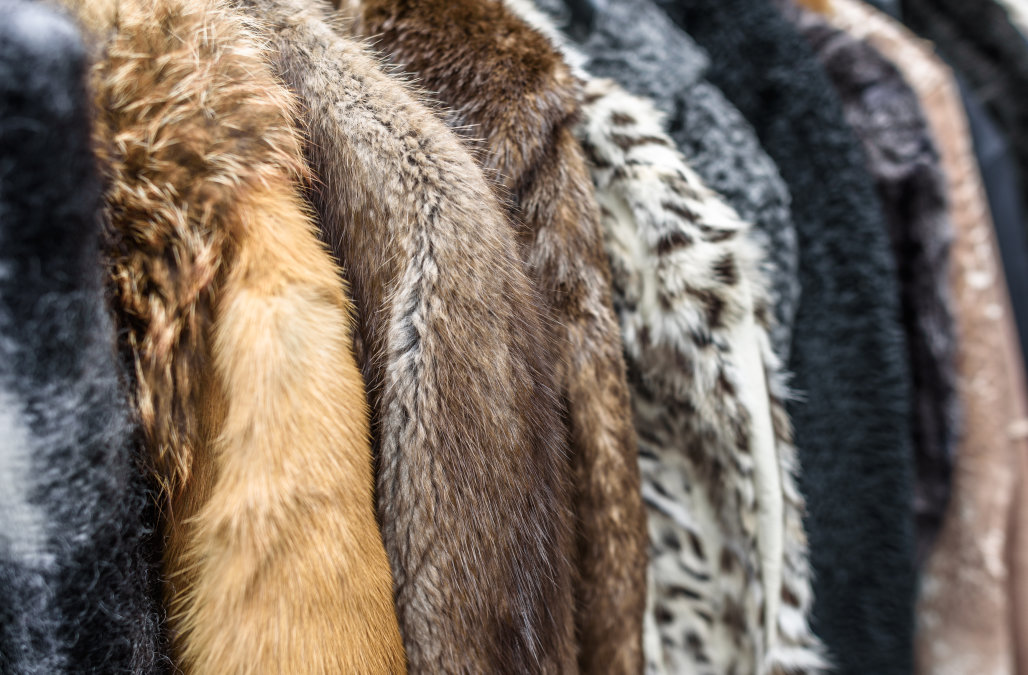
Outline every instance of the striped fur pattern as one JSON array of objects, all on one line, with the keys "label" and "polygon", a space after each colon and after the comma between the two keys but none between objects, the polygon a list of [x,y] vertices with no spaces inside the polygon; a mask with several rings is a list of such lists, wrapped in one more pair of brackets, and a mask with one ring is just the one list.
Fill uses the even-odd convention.
[{"label": "striped fur pattern", "polygon": [[560,54],[546,39],[498,0],[364,0],[359,3],[358,33],[372,38],[394,64],[412,75],[448,109],[449,124],[474,144],[480,164],[500,190],[521,246],[522,257],[545,299],[556,331],[560,386],[570,437],[574,473],[576,630],[581,671],[602,673],[639,672],[643,662],[641,642],[645,592],[646,535],[622,347],[610,298],[610,279],[592,187],[582,152],[571,131],[579,112],[579,84]]},{"label": "striped fur pattern", "polygon": [[[628,94],[608,80],[590,80],[585,87],[584,119],[576,131],[590,159],[614,275],[614,297],[624,336],[631,380],[644,494],[649,511],[652,626],[660,633],[661,653],[648,653],[647,672],[750,673],[819,673],[825,664],[819,643],[806,622],[812,600],[802,518],[803,502],[795,487],[796,455],[783,402],[788,394],[783,373],[767,338],[772,315],[760,270],[761,252],[748,238],[748,226],[688,168],[663,129],[662,117],[648,102]],[[770,408],[779,490],[770,495],[755,454],[758,408]],[[763,382],[747,371],[743,353],[754,340],[763,368]],[[768,528],[760,518],[768,498],[783,501],[781,521]],[[780,561],[767,561],[765,538],[783,538],[785,552]],[[780,568],[781,580],[767,581],[767,568]],[[774,630],[766,631],[768,604],[773,610]],[[780,587],[780,598],[765,597],[771,585]],[[751,332],[739,329],[752,322]]]},{"label": "striped fur pattern", "polygon": [[165,484],[166,594],[176,665],[189,673],[404,672],[404,654],[392,601],[390,570],[374,516],[368,417],[361,378],[353,357],[348,325],[350,307],[338,269],[320,241],[299,189],[306,177],[292,96],[271,75],[254,26],[218,0],[69,0],[92,30],[106,39],[92,78],[97,105],[96,140],[106,172],[104,251],[126,351],[135,362],[137,403],[156,474]]},{"label": "striped fur pattern", "polygon": [[395,600],[411,671],[426,673],[571,673],[575,672],[569,552],[568,468],[554,385],[553,349],[544,331],[542,305],[519,261],[516,241],[482,173],[461,143],[398,79],[388,76],[358,42],[342,37],[317,7],[303,0],[240,0],[241,4],[267,23],[278,74],[298,93],[310,115],[308,154],[320,178],[314,194],[325,237],[346,268],[356,304],[359,361],[368,383],[377,463],[378,512],[395,579]]}]

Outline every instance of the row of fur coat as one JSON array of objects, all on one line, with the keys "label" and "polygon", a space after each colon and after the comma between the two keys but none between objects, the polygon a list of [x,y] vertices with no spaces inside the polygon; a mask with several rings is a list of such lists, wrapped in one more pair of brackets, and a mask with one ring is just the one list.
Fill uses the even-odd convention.
[{"label": "row of fur coat", "polygon": [[[664,130],[665,120],[649,101],[632,95],[609,80],[596,79],[579,70],[584,81],[582,118],[574,131],[585,149],[600,206],[605,245],[614,277],[613,294],[625,344],[650,537],[649,590],[645,631],[646,672],[820,672],[827,664],[807,623],[811,597],[802,501],[795,488],[796,459],[783,402],[784,380],[768,336],[773,317],[761,268],[764,254],[749,238],[749,226],[701,182]],[[526,0],[506,1],[559,45],[565,43],[553,24]],[[586,58],[565,44],[566,57],[576,64]]]},{"label": "row of fur coat", "polygon": [[[66,608],[26,625],[4,618],[3,664],[18,672],[63,670],[98,659],[96,668],[143,673],[173,666],[185,672],[570,672],[821,671],[827,660],[807,620],[813,600],[782,369],[770,341],[776,322],[765,276],[795,264],[782,179],[765,167],[752,172],[768,190],[734,196],[753,214],[769,203],[762,242],[781,241],[780,264],[768,265],[745,220],[702,183],[651,104],[569,65],[553,27],[525,2],[349,0],[336,9],[296,0],[57,0],[87,35],[73,64],[78,144],[63,148],[84,162],[71,180],[92,196],[74,205],[94,248],[69,241],[94,281],[71,280],[74,290],[89,289],[104,378],[74,375],[76,387],[108,387],[100,401],[72,386],[74,418],[94,419],[89,406],[121,406],[104,417],[114,483],[80,489],[112,511],[90,521],[123,557],[86,552],[82,570],[123,575],[106,627],[61,634]],[[24,523],[50,516],[15,489],[9,524],[12,587],[43,608],[60,567],[25,555]],[[15,442],[3,461],[31,449],[21,416],[50,400],[48,385],[16,372],[0,413]],[[0,466],[0,479],[16,484],[32,464],[18,458]],[[371,39],[394,70],[388,73],[355,37]],[[11,331],[35,326],[22,307],[13,306]],[[15,190],[52,205],[61,201],[11,182]],[[36,9],[69,33],[76,29],[49,10]],[[105,606],[80,593],[70,595],[90,609]]]},{"label": "row of fur coat", "polygon": [[1028,414],[1017,335],[989,207],[968,129],[968,123],[953,74],[928,44],[894,21],[855,0],[833,0],[827,19],[835,26],[870,43],[897,65],[915,90],[938,146],[950,197],[949,211],[954,233],[949,285],[960,339],[957,344],[957,383],[964,414],[957,442],[951,500],[940,536],[923,569],[917,617],[916,672],[928,674],[1012,673],[1024,668],[1028,645],[1024,631],[1025,602],[1021,580],[1024,576],[1024,501],[1024,466],[1018,462],[1028,455],[1023,425]]},{"label": "row of fur coat", "polygon": [[348,332],[350,308],[338,270],[320,241],[301,194],[305,174],[293,100],[265,64],[258,35],[241,14],[216,0],[68,2],[97,44],[91,83],[95,104],[94,141],[103,171],[104,234],[101,247],[123,352],[133,367],[132,387],[148,465],[158,486],[164,544],[163,585],[173,660],[186,672],[401,672],[405,657],[392,604],[391,576],[373,510],[367,407]]},{"label": "row of fur coat", "polygon": [[[906,347],[899,319],[899,286],[884,217],[858,141],[846,123],[841,103],[810,47],[768,0],[657,0],[663,9],[710,54],[710,78],[749,120],[793,193],[792,212],[799,239],[802,296],[794,325],[790,366],[797,397],[789,408],[800,443],[801,489],[809,505],[807,522],[814,579],[813,625],[839,673],[909,673],[912,667],[915,582],[913,558],[912,458]],[[862,542],[859,555],[854,555],[854,542]]]}]

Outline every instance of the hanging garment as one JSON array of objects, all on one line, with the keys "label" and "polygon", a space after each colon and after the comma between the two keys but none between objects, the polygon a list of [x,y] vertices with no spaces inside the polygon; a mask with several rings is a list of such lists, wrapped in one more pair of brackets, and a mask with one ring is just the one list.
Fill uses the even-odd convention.
[{"label": "hanging garment", "polygon": [[580,669],[585,672],[639,672],[642,668],[642,623],[645,598],[646,532],[621,339],[611,304],[609,266],[604,251],[593,190],[581,150],[572,133],[578,110],[578,83],[560,55],[543,37],[496,0],[453,0],[433,2],[402,0],[368,0],[359,3],[355,31],[368,38],[402,71],[411,75],[450,108],[449,125],[471,139],[482,139],[476,148],[481,166],[503,195],[525,264],[547,304],[556,339],[559,389],[566,414],[574,473],[576,631]]},{"label": "hanging garment", "polygon": [[458,139],[396,79],[388,77],[358,43],[339,36],[326,22],[325,13],[301,0],[245,0],[244,6],[267,23],[276,71],[298,93],[309,115],[307,151],[320,179],[313,195],[325,237],[344,266],[353,289],[358,330],[357,353],[368,384],[377,461],[378,514],[395,579],[395,601],[411,672],[575,672],[569,556],[570,544],[567,448],[555,397],[553,352],[542,324],[542,306],[518,260],[516,242],[484,177]]},{"label": "hanging garment", "polygon": [[[918,613],[919,626],[917,661],[918,673],[948,675],[979,673],[1014,673],[1014,643],[1007,548],[1010,517],[1015,498],[1017,457],[1027,446],[1012,442],[1012,424],[1024,411],[1017,373],[1023,371],[1012,320],[995,233],[988,219],[983,217],[969,235],[968,252],[954,251],[960,254],[958,290],[964,297],[957,310],[965,314],[962,338],[966,354],[962,375],[966,397],[981,407],[968,408],[967,415],[987,433],[979,444],[961,444],[955,469],[953,502],[931,560],[924,570]],[[975,127],[974,115],[985,115],[981,107],[967,116],[949,112],[959,122],[947,121],[946,133],[960,136],[963,150],[970,155],[968,125]],[[1019,206],[1009,158],[1005,157],[1006,198],[1015,212]],[[984,177],[991,167],[985,162],[979,166]]]},{"label": "hanging garment", "polygon": [[[899,291],[884,218],[864,163],[864,157],[827,78],[809,47],[766,0],[659,0],[672,17],[710,54],[710,78],[750,121],[791,189],[793,215],[799,236],[802,295],[795,325],[791,365],[798,397],[790,408],[803,467],[800,486],[809,506],[807,523],[814,576],[814,627],[840,673],[907,673],[911,670],[914,589],[912,491],[908,372],[898,304]],[[860,555],[854,555],[855,542],[860,542]]]},{"label": "hanging garment", "polygon": [[1026,203],[1022,199],[1015,158],[1009,142],[980,101],[958,75],[957,81],[971,132],[975,154],[988,199],[995,234],[1003,263],[1003,267],[1017,325],[1022,355],[1028,355],[1028,293],[1017,291],[1028,288],[1028,231],[1023,226]]},{"label": "hanging garment", "polygon": [[[781,360],[788,360],[791,337],[791,329],[800,293],[796,231],[790,214],[790,195],[774,163],[761,148],[752,128],[715,87],[703,79],[709,64],[704,52],[650,0],[620,0],[603,4],[587,34],[579,37],[578,47],[587,56],[584,67],[596,76],[612,78],[632,93],[653,99],[658,108],[668,116],[667,129],[690,165],[710,188],[722,195],[744,220],[753,224],[750,234],[765,250],[764,271],[769,281],[776,321],[771,331],[775,350]],[[569,10],[574,0],[541,0],[537,3],[567,31],[575,27]]]},{"label": "hanging garment", "polygon": [[[746,239],[746,225],[690,171],[663,131],[659,115],[647,102],[623,92],[610,81],[592,80],[585,89],[584,121],[578,132],[593,167],[614,276],[615,301],[624,331],[649,517],[653,585],[652,624],[660,634],[661,651],[648,656],[673,672],[819,672],[826,665],[806,619],[812,602],[802,500],[795,487],[796,458],[783,401],[787,391],[767,334],[771,311],[760,273],[761,252]],[[648,665],[649,672],[662,672],[660,665]]]},{"label": "hanging garment", "polygon": [[166,593],[176,661],[185,672],[402,672],[404,657],[391,597],[389,566],[374,517],[366,404],[348,330],[349,305],[338,270],[318,239],[298,189],[305,172],[294,122],[294,101],[264,65],[258,37],[243,18],[215,0],[75,2],[88,26],[108,39],[92,79],[97,103],[96,138],[107,171],[106,211],[109,221],[105,249],[125,343],[135,359],[137,403],[156,473],[166,484]]},{"label": "hanging garment", "polygon": [[[1011,145],[1019,173],[1020,209],[1028,208],[1028,147],[1028,62],[1028,43],[1011,22],[1007,12],[996,1],[966,2],[959,0],[903,0],[904,21],[919,34],[933,41],[940,52],[966,80],[976,98],[984,104]],[[1013,288],[1013,296],[1028,294],[1028,288]],[[1022,221],[1022,226],[1028,232],[1028,221]],[[1019,319],[1019,324],[1023,326],[1028,319]]]},{"label": "hanging garment", "polygon": [[1004,543],[1012,499],[1014,459],[1026,446],[1009,435],[1025,411],[1023,390],[1018,382],[1021,365],[993,227],[958,90],[951,73],[929,46],[897,23],[854,0],[834,0],[830,21],[856,38],[866,40],[894,62],[917,93],[936,142],[947,181],[951,216],[955,233],[949,282],[960,339],[957,344],[958,390],[964,413],[957,447],[951,500],[940,537],[925,568],[918,611],[917,673],[1011,673],[1010,593]]},{"label": "hanging garment", "polygon": [[[624,338],[636,427],[640,437],[640,464],[650,532],[650,572],[644,642],[647,672],[772,672],[778,666],[794,672],[815,672],[825,665],[806,620],[811,598],[802,502],[795,488],[796,459],[782,397],[786,388],[768,337],[769,299],[760,267],[764,253],[747,238],[748,225],[701,182],[664,131],[664,119],[651,102],[629,94],[612,81],[592,78],[579,67],[577,75],[584,80],[582,119],[574,128],[587,156],[600,207],[606,250],[612,266],[614,302]],[[586,60],[528,0],[507,0],[507,4],[560,48],[572,64]]]},{"label": "hanging garment", "polygon": [[0,0],[0,672],[13,674],[79,672],[159,673],[170,667],[163,649],[150,500],[137,453],[136,434],[115,353],[115,334],[104,301],[98,245],[101,188],[90,144],[86,51],[76,28],[67,19],[40,5],[19,0]]},{"label": "hanging garment", "polygon": [[954,449],[959,425],[959,402],[956,390],[956,339],[949,292],[949,251],[952,239],[947,200],[947,187],[933,139],[916,96],[897,69],[869,44],[833,27],[817,15],[799,10],[785,0],[778,4],[815,50],[842,101],[846,118],[861,142],[885,212],[901,286],[901,305],[913,380],[913,421],[916,474],[915,497],[919,562],[927,557],[942,521],[948,498]]}]

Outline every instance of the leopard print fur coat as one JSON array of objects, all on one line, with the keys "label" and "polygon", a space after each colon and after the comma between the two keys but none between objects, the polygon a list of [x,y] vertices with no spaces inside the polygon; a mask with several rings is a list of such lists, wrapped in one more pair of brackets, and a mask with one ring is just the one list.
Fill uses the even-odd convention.
[{"label": "leopard print fur coat", "polygon": [[[578,70],[584,80],[583,116],[575,131],[587,154],[601,210],[606,249],[612,265],[614,300],[624,337],[650,539],[649,587],[645,647],[648,673],[816,673],[827,667],[823,649],[806,622],[812,601],[802,499],[796,488],[797,461],[784,401],[788,394],[784,373],[768,339],[773,317],[761,265],[763,252],[751,237],[748,224],[703,184],[668,138],[662,117],[650,102],[627,93],[610,80],[595,79]],[[506,0],[508,4],[557,43],[562,42],[551,23],[526,0]],[[570,61],[580,65],[585,59],[564,45]]]}]

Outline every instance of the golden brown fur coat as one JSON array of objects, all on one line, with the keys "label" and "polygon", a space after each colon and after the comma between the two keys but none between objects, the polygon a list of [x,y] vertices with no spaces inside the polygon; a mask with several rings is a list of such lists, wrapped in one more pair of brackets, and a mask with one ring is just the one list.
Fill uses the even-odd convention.
[{"label": "golden brown fur coat", "polygon": [[585,672],[639,672],[642,667],[642,619],[645,602],[646,530],[620,334],[612,308],[609,265],[604,251],[593,189],[581,150],[573,135],[580,85],[557,50],[539,33],[496,0],[364,0],[345,3],[344,14],[356,14],[355,32],[372,39],[394,64],[413,77],[450,109],[449,124],[469,139],[481,139],[476,156],[487,175],[498,187],[519,240],[522,257],[547,303],[556,333],[560,389],[569,430],[574,475],[576,628],[581,669]]},{"label": "golden brown fur coat", "polygon": [[369,386],[377,464],[378,512],[395,579],[395,601],[411,671],[433,673],[570,673],[575,669],[570,576],[566,449],[539,299],[522,267],[513,235],[482,174],[458,139],[396,79],[387,76],[361,46],[333,30],[316,4],[303,0],[238,0],[268,26],[278,72],[302,100],[310,116],[309,156],[320,178],[314,194],[325,238],[343,263],[352,287],[358,321],[358,358]]},{"label": "golden brown fur coat", "polygon": [[348,328],[350,307],[339,272],[321,243],[298,190],[305,175],[292,98],[274,79],[263,58],[253,26],[217,0],[65,0],[102,39],[102,56],[91,74],[97,106],[96,141],[106,173],[106,260],[125,352],[135,363],[135,396],[156,475],[165,484],[166,590],[175,659],[183,672],[204,673],[403,672],[405,659],[392,604],[390,571],[374,515],[367,407]]}]

